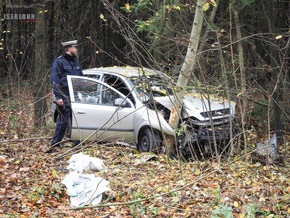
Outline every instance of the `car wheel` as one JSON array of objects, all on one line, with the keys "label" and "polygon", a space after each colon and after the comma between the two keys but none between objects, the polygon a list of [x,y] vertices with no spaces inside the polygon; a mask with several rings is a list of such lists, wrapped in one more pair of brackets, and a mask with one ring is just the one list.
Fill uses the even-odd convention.
[{"label": "car wheel", "polygon": [[157,151],[158,147],[159,149],[161,145],[161,140],[159,134],[154,130],[150,128],[146,128],[141,132],[138,143],[138,148],[139,152],[147,152],[151,151],[152,152]]}]

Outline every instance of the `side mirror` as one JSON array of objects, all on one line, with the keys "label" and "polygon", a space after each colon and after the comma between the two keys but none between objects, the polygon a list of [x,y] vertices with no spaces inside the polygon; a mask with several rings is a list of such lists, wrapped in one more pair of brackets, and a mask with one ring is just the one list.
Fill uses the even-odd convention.
[{"label": "side mirror", "polygon": [[127,100],[126,100],[123,98],[117,98],[116,100],[115,98],[114,105],[114,106],[125,107],[127,106]]}]

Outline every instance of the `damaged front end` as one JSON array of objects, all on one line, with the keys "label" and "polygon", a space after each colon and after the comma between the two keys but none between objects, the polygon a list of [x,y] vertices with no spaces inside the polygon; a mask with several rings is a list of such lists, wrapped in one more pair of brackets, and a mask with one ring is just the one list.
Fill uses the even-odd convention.
[{"label": "damaged front end", "polygon": [[[235,102],[230,102],[224,99],[212,98],[204,98],[196,95],[189,95],[184,98],[181,123],[176,133],[176,137],[178,142],[178,150],[184,159],[196,158],[200,158],[217,154],[223,154],[229,150],[231,141],[238,132],[235,122]],[[154,98],[167,109],[165,117],[169,117],[172,105],[172,100],[164,98]]]},{"label": "damaged front end", "polygon": [[201,126],[195,125],[191,118],[182,124],[181,128],[182,130],[178,136],[179,148],[180,155],[185,158],[188,159],[192,158],[197,159],[215,155],[216,154],[224,154],[229,150],[231,141],[235,136],[238,132],[238,129],[235,124],[234,119],[226,123],[215,125],[205,126]]},{"label": "damaged front end", "polygon": [[235,108],[236,104],[225,99],[212,98],[205,99],[201,97],[191,96],[187,96],[184,101],[183,119],[184,117],[183,128],[184,132],[179,135],[179,150],[183,157],[187,158],[197,158],[222,154],[226,153],[229,149],[231,140],[235,137],[238,132],[238,129],[235,122]]}]

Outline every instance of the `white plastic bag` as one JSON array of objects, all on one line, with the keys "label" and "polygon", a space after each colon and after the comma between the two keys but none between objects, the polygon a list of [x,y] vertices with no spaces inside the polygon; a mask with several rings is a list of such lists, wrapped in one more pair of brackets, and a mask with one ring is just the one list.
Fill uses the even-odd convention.
[{"label": "white plastic bag", "polygon": [[69,161],[69,164],[67,168],[69,170],[78,171],[76,172],[82,173],[83,171],[90,170],[98,170],[102,172],[106,172],[107,170],[107,169],[104,164],[103,160],[99,159],[100,158],[91,157],[80,152],[80,153],[72,155]]}]

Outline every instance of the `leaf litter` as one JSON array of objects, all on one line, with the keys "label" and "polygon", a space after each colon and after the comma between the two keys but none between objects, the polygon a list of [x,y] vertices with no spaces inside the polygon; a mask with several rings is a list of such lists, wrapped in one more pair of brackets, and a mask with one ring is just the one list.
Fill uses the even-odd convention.
[{"label": "leaf litter", "polygon": [[[21,121],[18,126],[6,117],[17,114],[17,107],[8,110],[6,104],[1,104],[0,111],[1,117],[0,138],[1,142],[0,151],[0,217],[210,217],[218,212],[230,213],[235,217],[252,217],[249,215],[254,213],[254,217],[290,217],[289,145],[284,149],[285,157],[285,165],[265,165],[258,163],[252,163],[249,156],[229,163],[223,162],[219,168],[215,162],[208,161],[183,163],[176,160],[170,160],[164,155],[140,154],[134,149],[125,146],[91,143],[83,152],[88,155],[102,159],[108,168],[107,172],[100,172],[94,173],[109,181],[112,191],[105,194],[101,203],[98,207],[72,208],[64,186],[61,181],[67,172],[66,168],[70,156],[65,156],[60,159],[54,158],[72,147],[66,146],[62,147],[59,152],[50,154],[43,153],[41,149],[44,144],[49,144],[50,140],[46,139],[47,134],[51,135],[53,130],[32,133],[31,128],[33,124],[32,109],[28,107],[21,111]],[[33,140],[16,140],[23,138],[33,138]],[[290,141],[289,135],[286,141]]]}]

